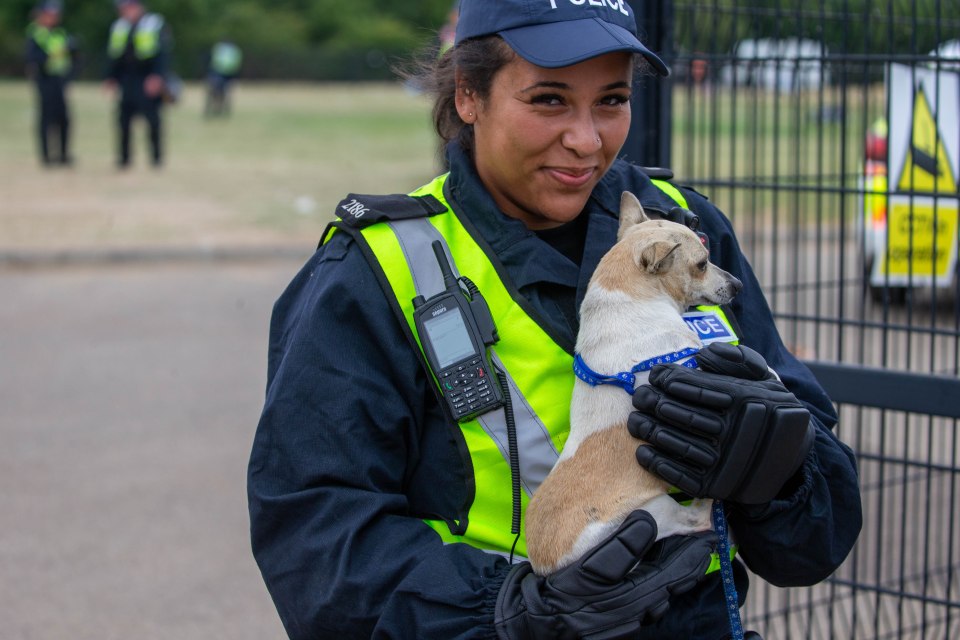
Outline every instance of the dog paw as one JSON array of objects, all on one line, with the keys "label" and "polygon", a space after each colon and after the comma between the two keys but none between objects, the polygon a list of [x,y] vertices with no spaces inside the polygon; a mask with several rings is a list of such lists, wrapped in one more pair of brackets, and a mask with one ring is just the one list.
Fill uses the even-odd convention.
[{"label": "dog paw", "polygon": [[642,508],[650,513],[657,522],[658,531],[657,540],[674,535],[685,535],[711,529],[712,525],[711,517],[712,499],[696,499],[688,506],[681,505],[667,495],[661,495],[645,503]]}]

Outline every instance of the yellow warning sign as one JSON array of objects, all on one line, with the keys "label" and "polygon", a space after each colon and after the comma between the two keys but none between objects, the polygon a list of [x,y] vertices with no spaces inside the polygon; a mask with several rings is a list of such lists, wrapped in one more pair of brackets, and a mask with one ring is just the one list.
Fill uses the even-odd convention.
[{"label": "yellow warning sign", "polygon": [[956,274],[960,239],[960,197],[957,187],[960,177],[956,172],[960,156],[960,75],[916,66],[891,64],[888,73],[889,126],[888,163],[890,192],[882,195],[886,200],[886,218],[879,230],[883,237],[874,258],[870,280],[871,286],[952,286]]},{"label": "yellow warning sign", "polygon": [[926,95],[922,82],[915,91],[911,138],[906,150],[906,157],[898,185],[898,191],[908,192],[957,194],[957,186],[943,140],[938,130],[937,122]]},{"label": "yellow warning sign", "polygon": [[955,200],[932,196],[898,196],[891,196],[888,211],[888,239],[886,250],[881,253],[874,269],[874,280],[879,283],[888,282],[895,285],[922,284],[949,285],[952,279],[957,249],[958,208]]}]

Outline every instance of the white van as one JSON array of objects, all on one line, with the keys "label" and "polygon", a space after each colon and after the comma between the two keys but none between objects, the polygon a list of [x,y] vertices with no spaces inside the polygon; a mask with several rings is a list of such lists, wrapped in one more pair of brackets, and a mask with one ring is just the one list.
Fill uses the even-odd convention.
[{"label": "white van", "polygon": [[828,49],[816,40],[796,38],[778,39],[763,38],[759,39],[745,39],[738,42],[733,51],[734,61],[721,69],[721,82],[728,86],[754,86],[760,88],[785,92],[816,88],[830,82],[829,71],[826,66]]}]

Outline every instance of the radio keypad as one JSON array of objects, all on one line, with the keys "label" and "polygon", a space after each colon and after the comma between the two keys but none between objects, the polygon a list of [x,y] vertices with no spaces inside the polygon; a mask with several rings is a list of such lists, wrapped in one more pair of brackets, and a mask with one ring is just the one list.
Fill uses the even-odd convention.
[{"label": "radio keypad", "polygon": [[477,357],[445,372],[441,376],[441,383],[447,396],[450,400],[458,418],[468,415],[484,405],[489,399],[491,395],[489,377],[481,358]]}]

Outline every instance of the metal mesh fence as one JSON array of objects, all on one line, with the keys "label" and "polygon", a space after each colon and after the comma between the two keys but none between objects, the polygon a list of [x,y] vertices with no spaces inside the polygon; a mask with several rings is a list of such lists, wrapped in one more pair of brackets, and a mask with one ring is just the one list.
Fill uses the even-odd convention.
[{"label": "metal mesh fence", "polygon": [[[941,79],[960,72],[960,9],[956,0],[822,1],[781,0],[747,1],[672,2],[673,59],[671,153],[677,180],[707,194],[729,217],[767,295],[785,342],[803,360],[851,366],[845,387],[867,399],[861,404],[841,404],[838,435],[855,449],[859,460],[865,523],[857,548],[831,579],[812,588],[780,590],[755,578],[744,613],[748,626],[771,638],[960,638],[960,437],[958,431],[960,397],[931,382],[956,381],[960,368],[960,279],[952,265],[944,282],[925,279],[920,261],[924,239],[911,230],[906,237],[908,253],[905,280],[876,267],[877,260],[892,260],[894,240],[886,227],[895,194],[901,195],[909,222],[931,197],[936,203],[933,226],[953,221],[946,234],[933,240],[933,253],[956,251],[958,192],[945,189],[947,177],[933,165],[933,197],[913,178],[886,177],[886,165],[895,163],[877,147],[901,124],[890,120],[899,96],[891,95],[891,64],[902,64],[911,78],[931,70]],[[936,139],[925,155],[936,158],[960,145],[960,130],[941,123],[956,118],[960,96],[950,94],[952,81],[936,80],[923,88],[938,125]],[[888,402],[892,387],[873,386],[877,377],[855,375],[861,367],[897,373],[891,391],[910,396],[905,411]],[[911,162],[921,163],[920,142],[910,137]]]}]

